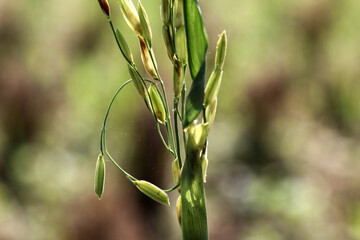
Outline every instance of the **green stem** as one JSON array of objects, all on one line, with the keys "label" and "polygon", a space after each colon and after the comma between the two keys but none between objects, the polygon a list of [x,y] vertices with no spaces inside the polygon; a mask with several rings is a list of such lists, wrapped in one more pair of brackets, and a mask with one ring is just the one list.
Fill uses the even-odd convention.
[{"label": "green stem", "polygon": [[176,157],[176,155],[172,149],[168,146],[161,132],[160,127],[158,122],[156,122],[157,126],[157,129],[160,136],[164,145],[171,154],[175,157]]},{"label": "green stem", "polygon": [[106,145],[105,133],[105,129],[104,127],[103,142],[105,150],[107,156],[120,171],[132,182],[135,181],[139,180],[137,179],[130,174],[128,173],[122,168],[121,167],[111,156],[108,151]]},{"label": "green stem", "polygon": [[184,164],[180,181],[181,181],[181,217],[182,239],[185,240],[208,240],[208,228],[207,223],[206,202],[202,170],[202,166],[200,156],[200,151],[197,149],[193,150],[191,147],[187,146],[186,149],[186,159]]},{"label": "green stem", "polygon": [[[186,114],[185,111],[186,111],[185,106],[185,100],[186,90],[186,86],[185,75],[184,77],[183,84],[183,88],[181,94],[181,103],[182,119],[182,126],[184,125],[185,115]],[[183,128],[183,138],[184,146],[186,146],[186,141],[185,132]],[[186,68],[184,65],[184,73],[186,69]]]},{"label": "green stem", "polygon": [[134,181],[137,180],[136,178],[132,176],[128,173],[116,163],[108,152],[107,150],[106,143],[106,125],[110,110],[117,96],[120,92],[126,85],[132,81],[132,79],[128,79],[124,84],[122,84],[115,94],[111,100],[106,112],[104,120],[103,125],[101,132],[100,141],[100,150],[103,156],[104,154],[104,149],[106,154],[109,158],[114,164],[117,167],[123,172],[130,181]]},{"label": "green stem", "polygon": [[114,36],[117,44],[122,54],[128,63],[133,66],[134,64],[131,62],[129,60],[124,53],[121,48],[118,38],[117,38],[115,30],[110,16],[108,16],[108,20],[112,30]]},{"label": "green stem", "polygon": [[178,116],[177,112],[178,104],[178,100],[174,99],[174,127],[175,129],[176,145],[177,154],[178,158],[179,164],[180,169],[182,167],[181,150],[180,145],[180,141],[178,125]]},{"label": "green stem", "polygon": [[175,186],[170,189],[164,190],[164,192],[170,192],[176,189],[180,186],[180,183],[176,184]]}]

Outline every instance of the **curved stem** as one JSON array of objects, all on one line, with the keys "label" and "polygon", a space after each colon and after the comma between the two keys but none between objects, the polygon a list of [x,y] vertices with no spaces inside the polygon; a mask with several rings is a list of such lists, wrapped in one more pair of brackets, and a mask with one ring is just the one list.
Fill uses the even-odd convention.
[{"label": "curved stem", "polygon": [[139,180],[137,179],[130,174],[128,173],[122,168],[121,167],[111,156],[108,151],[106,146],[105,131],[105,127],[104,129],[103,138],[103,142],[105,150],[107,156],[120,171],[132,182],[135,181]]},{"label": "curved stem", "polygon": [[157,126],[158,134],[159,134],[164,145],[171,154],[176,158],[176,153],[175,155],[174,150],[171,149],[167,144],[161,132],[159,123],[157,121]]},{"label": "curved stem", "polygon": [[164,190],[164,192],[170,192],[176,189],[180,186],[180,183],[176,184],[175,186],[170,189]]},{"label": "curved stem", "polygon": [[129,180],[133,181],[137,180],[137,179],[128,173],[115,162],[107,150],[106,143],[106,125],[110,110],[117,96],[120,92],[126,85],[132,81],[132,79],[130,79],[128,80],[122,84],[115,94],[111,100],[106,112],[104,120],[100,138],[100,150],[103,155],[104,155],[104,149],[106,154],[109,158],[114,164],[117,167],[124,173]]},{"label": "curved stem", "polygon": [[105,133],[105,128],[107,121],[110,110],[115,99],[119,93],[126,85],[132,81],[132,79],[130,79],[121,85],[112,98],[110,102],[105,115],[101,132],[100,141],[100,150],[103,155],[104,155],[103,146],[103,136]]}]

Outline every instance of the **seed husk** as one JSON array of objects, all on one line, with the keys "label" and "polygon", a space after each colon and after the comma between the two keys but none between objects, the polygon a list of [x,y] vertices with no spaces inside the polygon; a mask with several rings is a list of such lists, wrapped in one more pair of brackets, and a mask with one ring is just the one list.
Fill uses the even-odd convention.
[{"label": "seed husk", "polygon": [[119,43],[120,47],[120,49],[122,53],[125,58],[130,64],[134,64],[133,57],[132,53],[124,37],[118,28],[117,30],[116,28],[116,37]]},{"label": "seed husk", "polygon": [[130,0],[119,0],[121,10],[124,17],[126,21],[129,26],[137,35],[142,36],[142,29],[139,17],[135,7],[132,1]]},{"label": "seed husk", "polygon": [[206,106],[205,113],[206,121],[209,125],[209,129],[211,128],[215,119],[216,114],[217,102],[217,98],[215,98],[215,100],[210,104]]},{"label": "seed husk", "polygon": [[163,37],[167,52],[168,56],[171,61],[173,61],[174,56],[174,52],[173,48],[171,35],[169,27],[163,25],[162,28],[162,33]]},{"label": "seed husk", "polygon": [[[155,71],[156,65],[156,61],[154,58],[155,65],[155,67],[153,63],[150,55],[149,50],[143,38],[139,36],[138,38],[139,38],[141,52],[141,56],[143,64],[146,70],[153,79],[157,80],[159,79],[156,73],[156,69]],[[151,51],[153,56],[154,56],[153,51],[151,48],[150,51]]]},{"label": "seed husk", "polygon": [[174,59],[174,63],[173,80],[174,99],[179,99],[180,97],[184,82],[184,69],[179,59]]},{"label": "seed husk", "polygon": [[174,24],[175,28],[178,28],[184,26],[184,7],[183,0],[175,0],[174,3]]},{"label": "seed husk", "polygon": [[142,192],[149,197],[158,202],[166,205],[170,206],[170,204],[168,196],[163,190],[151,183],[143,180],[139,180],[137,181],[133,181],[133,184]]},{"label": "seed husk", "polygon": [[148,17],[144,8],[140,1],[139,3],[138,9],[138,13],[142,29],[143,33],[142,36],[144,39],[144,40],[148,42],[151,48],[152,40],[152,36],[150,24]]},{"label": "seed husk", "polygon": [[173,161],[172,166],[172,171],[175,184],[178,184],[180,180],[180,174],[181,170],[179,164],[178,158],[177,158]]},{"label": "seed husk", "polygon": [[187,44],[185,28],[183,25],[182,27],[178,28],[177,27],[175,38],[175,43],[177,55],[180,60],[183,63],[181,64],[186,64],[187,58]]},{"label": "seed husk", "polygon": [[215,66],[215,68],[212,73],[206,86],[205,90],[204,101],[204,105],[207,106],[213,102],[217,96],[220,88],[222,77],[223,72],[220,68],[219,66]]},{"label": "seed husk", "polygon": [[150,99],[152,105],[153,111],[156,117],[156,118],[160,123],[165,124],[166,122],[166,114],[164,106],[160,96],[158,92],[155,88],[153,84],[151,84],[148,90]]},{"label": "seed husk", "polygon": [[109,4],[107,0],[98,0],[100,6],[105,15],[110,16],[110,8]]},{"label": "seed husk", "polygon": [[176,203],[176,210],[179,224],[181,225],[181,196],[179,196]]},{"label": "seed husk", "polygon": [[128,68],[130,75],[137,90],[141,96],[142,96],[145,100],[147,95],[146,93],[146,89],[143,82],[142,78],[134,68],[134,67],[129,64],[128,63]]},{"label": "seed husk", "polygon": [[206,149],[205,153],[202,154],[201,159],[202,170],[203,176],[203,180],[205,184],[206,181],[207,172],[208,164],[207,151]]},{"label": "seed husk", "polygon": [[170,22],[170,0],[161,0],[160,3],[160,7],[161,19],[163,24],[166,25]]},{"label": "seed husk", "polygon": [[221,34],[217,44],[217,48],[215,60],[215,65],[220,67],[222,70],[225,61],[227,46],[227,42],[226,31],[222,31],[224,32]]},{"label": "seed husk", "polygon": [[104,190],[105,180],[105,164],[104,159],[102,154],[100,154],[97,159],[95,170],[95,179],[94,186],[95,192],[97,195],[100,200],[101,198]]}]

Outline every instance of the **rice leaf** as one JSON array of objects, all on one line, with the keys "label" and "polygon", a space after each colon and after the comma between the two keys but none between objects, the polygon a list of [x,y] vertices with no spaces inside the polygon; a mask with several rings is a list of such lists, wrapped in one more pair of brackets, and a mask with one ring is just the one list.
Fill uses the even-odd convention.
[{"label": "rice leaf", "polygon": [[203,105],[204,95],[205,73],[206,63],[206,53],[208,45],[208,40],[205,28],[202,19],[200,8],[197,0],[184,0],[185,25],[186,31],[186,35],[187,39],[191,39],[191,41],[187,41],[188,57],[188,61],[191,75],[193,82],[188,96],[186,100],[186,114],[184,122],[184,127],[191,123],[198,115],[202,109]]}]

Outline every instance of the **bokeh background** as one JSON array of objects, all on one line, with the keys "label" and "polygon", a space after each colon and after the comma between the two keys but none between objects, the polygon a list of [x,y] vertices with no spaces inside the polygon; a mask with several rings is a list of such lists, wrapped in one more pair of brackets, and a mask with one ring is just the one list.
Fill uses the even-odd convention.
[{"label": "bokeh background", "polygon": [[[268,1],[254,0],[207,0],[200,2],[209,38],[208,63],[208,76],[212,70],[217,35],[226,29],[229,44],[222,85],[219,95],[217,117],[209,138],[209,166],[206,187],[210,239],[243,240],[353,240],[360,238],[360,0],[272,0]],[[102,201],[98,200],[93,190],[94,167],[99,150],[99,135],[106,108],[116,89],[129,78],[126,65],[115,43],[107,21],[95,0],[64,0],[60,1],[38,0],[0,0],[0,240],[58,240],[125,239],[136,240],[181,239],[175,211],[176,192],[170,194],[172,206],[166,207],[154,202],[138,192],[112,164],[107,164],[107,176],[105,192]],[[129,87],[117,100],[111,113],[108,128],[108,146],[115,159],[137,177],[149,180],[165,188],[172,186],[171,167],[172,160],[159,139],[153,120],[133,87]],[[170,94],[172,87],[172,67],[167,57],[160,30],[159,0],[142,0],[151,21],[154,39],[154,48],[160,70]],[[136,37],[127,27],[115,0],[110,2],[114,22],[126,36],[140,67],[139,49]]]}]

